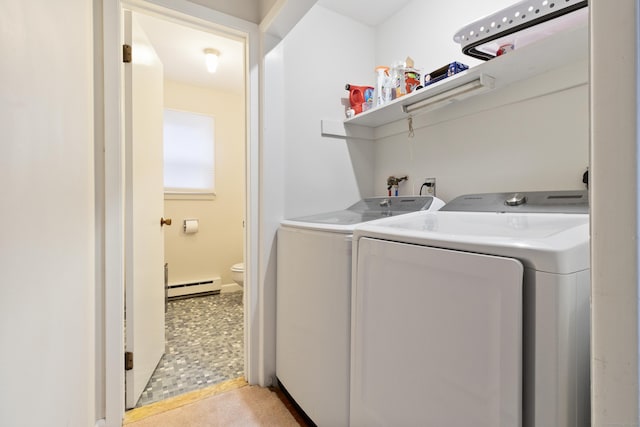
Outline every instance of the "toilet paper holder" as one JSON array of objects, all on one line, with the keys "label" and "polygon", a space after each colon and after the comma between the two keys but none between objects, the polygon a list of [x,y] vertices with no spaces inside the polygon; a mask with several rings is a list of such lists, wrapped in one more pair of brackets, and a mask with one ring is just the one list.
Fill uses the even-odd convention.
[{"label": "toilet paper holder", "polygon": [[199,227],[199,220],[197,219],[184,219],[183,222],[183,232],[186,234],[192,234],[197,232]]}]

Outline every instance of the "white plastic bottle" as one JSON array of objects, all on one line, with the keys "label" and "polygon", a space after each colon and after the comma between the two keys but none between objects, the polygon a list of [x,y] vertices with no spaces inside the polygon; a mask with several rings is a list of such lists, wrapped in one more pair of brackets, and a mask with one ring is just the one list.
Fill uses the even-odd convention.
[{"label": "white plastic bottle", "polygon": [[406,85],[405,80],[404,73],[406,66],[404,62],[398,61],[400,62],[396,62],[392,65],[391,76],[392,84],[393,88],[392,99],[398,98],[406,94]]},{"label": "white plastic bottle", "polygon": [[388,86],[387,80],[389,80],[388,72],[389,68],[385,66],[379,66],[374,69],[377,73],[377,77],[375,91],[375,107],[381,106],[388,102],[385,98],[385,86]]}]

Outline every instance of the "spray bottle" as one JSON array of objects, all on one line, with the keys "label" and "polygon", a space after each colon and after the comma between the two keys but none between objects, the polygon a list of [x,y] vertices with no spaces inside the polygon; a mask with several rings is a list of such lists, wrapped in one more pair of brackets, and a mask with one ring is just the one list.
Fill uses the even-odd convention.
[{"label": "spray bottle", "polygon": [[389,68],[385,66],[379,66],[375,68],[377,74],[377,78],[375,92],[375,106],[378,107],[383,105],[388,102],[385,98],[384,90],[385,86],[389,86],[387,82],[389,78],[388,73]]}]

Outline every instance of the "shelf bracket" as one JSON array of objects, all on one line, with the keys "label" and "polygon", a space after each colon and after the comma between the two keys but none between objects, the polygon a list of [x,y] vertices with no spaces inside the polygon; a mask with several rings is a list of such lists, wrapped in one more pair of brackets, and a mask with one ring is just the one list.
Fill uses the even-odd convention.
[{"label": "shelf bracket", "polygon": [[337,120],[323,120],[321,122],[321,135],[325,137],[343,139],[374,140],[374,132],[372,128],[355,125],[349,125]]}]

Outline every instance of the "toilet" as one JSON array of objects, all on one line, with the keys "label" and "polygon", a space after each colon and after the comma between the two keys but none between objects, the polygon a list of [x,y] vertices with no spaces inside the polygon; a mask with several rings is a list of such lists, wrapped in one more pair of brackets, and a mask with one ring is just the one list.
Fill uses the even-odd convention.
[{"label": "toilet", "polygon": [[242,287],[244,282],[244,263],[236,263],[238,264],[234,264],[231,268],[231,276],[234,281],[240,286]]}]

